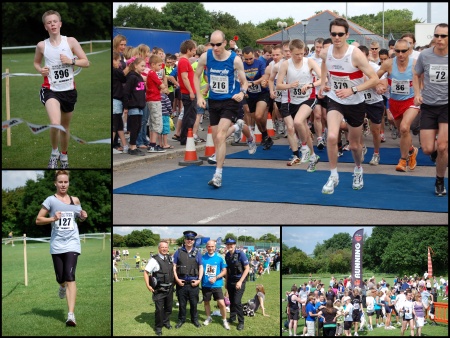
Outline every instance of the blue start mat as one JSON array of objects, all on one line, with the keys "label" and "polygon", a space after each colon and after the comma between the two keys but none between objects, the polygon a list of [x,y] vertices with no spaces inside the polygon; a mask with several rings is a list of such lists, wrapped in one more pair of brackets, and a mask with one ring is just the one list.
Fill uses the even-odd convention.
[{"label": "blue start mat", "polygon": [[[360,190],[352,190],[352,173],[340,172],[339,177],[340,181],[333,195],[324,195],[321,191],[329,176],[329,171],[318,171],[311,173],[296,168],[284,169],[276,169],[225,167],[223,173],[222,187],[218,189],[207,184],[215,172],[215,166],[189,166],[154,176],[113,190],[113,194],[126,194],[210,199],[302,204],[394,210],[403,211],[438,212],[448,212],[448,197],[437,197],[434,193],[435,177],[420,177],[373,174],[364,174],[364,187]],[[448,188],[448,178],[444,183]]]},{"label": "blue start mat", "polygon": [[[247,148],[243,151],[237,152],[232,154],[226,155],[226,158],[231,159],[245,159],[268,160],[282,160],[287,162],[292,155],[292,151],[290,150],[288,145],[274,145],[268,150],[263,150],[261,146],[258,146],[257,151],[252,155],[249,154]],[[380,164],[385,165],[397,165],[400,158],[400,148],[380,148]],[[423,154],[422,150],[420,148],[417,157],[417,165],[422,166],[435,166],[428,155]],[[354,162],[351,151],[344,151],[342,156],[338,158],[338,162],[343,163],[352,163]],[[315,146],[314,149],[315,153],[320,156],[320,162],[328,162],[328,157],[326,148],[322,150],[318,150]],[[374,152],[373,148],[369,147],[365,157],[364,163],[368,164],[370,161]]]}]

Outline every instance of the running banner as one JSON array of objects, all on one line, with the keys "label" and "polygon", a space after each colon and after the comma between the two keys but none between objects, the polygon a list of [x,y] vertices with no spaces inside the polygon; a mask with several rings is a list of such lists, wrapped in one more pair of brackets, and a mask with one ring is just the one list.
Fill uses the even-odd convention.
[{"label": "running banner", "polygon": [[351,279],[352,287],[362,287],[363,283],[363,270],[362,266],[363,244],[363,229],[358,229],[354,234],[352,240],[352,272]]}]

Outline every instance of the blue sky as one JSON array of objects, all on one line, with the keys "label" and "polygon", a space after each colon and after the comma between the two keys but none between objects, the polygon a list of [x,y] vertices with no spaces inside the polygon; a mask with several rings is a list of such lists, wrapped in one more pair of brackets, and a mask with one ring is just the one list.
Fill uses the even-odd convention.
[{"label": "blue sky", "polygon": [[353,236],[354,232],[359,229],[364,228],[364,234],[371,235],[373,226],[297,226],[299,227],[291,226],[282,227],[282,242],[291,247],[295,246],[308,254],[312,254],[317,243],[322,244],[325,240],[329,239],[338,233],[345,232]]}]

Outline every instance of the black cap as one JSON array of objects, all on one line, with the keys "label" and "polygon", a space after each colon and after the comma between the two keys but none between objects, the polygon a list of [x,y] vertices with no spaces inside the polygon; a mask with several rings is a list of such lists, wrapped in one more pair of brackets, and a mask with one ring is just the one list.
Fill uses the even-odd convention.
[{"label": "black cap", "polygon": [[197,235],[197,233],[193,231],[189,230],[187,230],[183,232],[184,237],[186,238],[190,237],[194,237],[194,239]]},{"label": "black cap", "polygon": [[236,241],[232,238],[227,238],[225,244],[236,244]]}]

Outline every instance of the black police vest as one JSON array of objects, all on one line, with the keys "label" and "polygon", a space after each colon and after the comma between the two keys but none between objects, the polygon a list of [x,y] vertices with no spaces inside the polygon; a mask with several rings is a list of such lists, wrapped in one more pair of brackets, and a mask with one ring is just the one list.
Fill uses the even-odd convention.
[{"label": "black police vest", "polygon": [[174,277],[172,257],[169,255],[165,256],[166,260],[161,259],[161,257],[157,254],[152,256],[158,263],[160,267],[160,270],[152,273],[152,277],[156,278],[157,284],[153,287],[161,287],[159,286],[165,287],[170,286],[174,281]]},{"label": "black police vest", "polygon": [[178,251],[178,257],[177,268],[176,266],[178,278],[183,279],[190,277],[199,277],[199,267],[196,258],[198,252],[198,248],[193,249],[190,253],[188,253],[180,248]]},{"label": "black police vest", "polygon": [[240,254],[239,256],[240,251],[237,250],[231,255],[227,253],[225,256],[225,258],[227,266],[227,270],[228,276],[233,277],[233,276],[237,277],[242,275],[244,268],[240,260],[239,259]]}]

